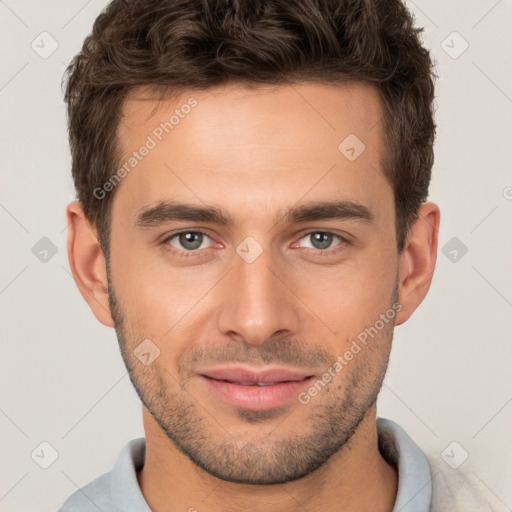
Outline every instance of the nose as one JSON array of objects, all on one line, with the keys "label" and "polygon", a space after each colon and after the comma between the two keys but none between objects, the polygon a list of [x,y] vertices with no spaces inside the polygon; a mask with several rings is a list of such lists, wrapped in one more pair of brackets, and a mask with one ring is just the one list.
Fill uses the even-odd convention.
[{"label": "nose", "polygon": [[293,286],[290,282],[289,272],[285,272],[273,262],[270,250],[264,250],[256,259],[250,263],[237,255],[234,262],[234,268],[226,277],[227,282],[223,288],[220,308],[217,317],[217,325],[220,332],[235,339],[243,339],[247,344],[260,345],[270,338],[288,336],[297,332],[299,320],[299,308],[300,302],[294,293]]}]

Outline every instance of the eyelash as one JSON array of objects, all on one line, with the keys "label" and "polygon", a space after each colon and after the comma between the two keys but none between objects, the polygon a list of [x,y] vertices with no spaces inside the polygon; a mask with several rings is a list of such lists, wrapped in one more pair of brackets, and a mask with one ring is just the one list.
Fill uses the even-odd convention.
[{"label": "eyelash", "polygon": [[[192,233],[201,234],[209,238],[209,235],[204,231],[200,229],[190,230],[183,230],[172,234],[166,237],[161,243],[165,249],[170,251],[179,257],[187,258],[188,257],[201,257],[206,255],[204,249],[198,249],[191,251],[179,250],[169,245],[170,241],[181,234],[188,233]],[[323,250],[306,248],[306,252],[309,253],[313,252],[317,256],[322,257],[329,256],[333,256],[344,250],[346,245],[350,245],[350,242],[344,237],[329,231],[313,230],[302,235],[299,240],[301,240],[309,235],[317,233],[328,234],[340,239],[340,243],[334,247]]]}]

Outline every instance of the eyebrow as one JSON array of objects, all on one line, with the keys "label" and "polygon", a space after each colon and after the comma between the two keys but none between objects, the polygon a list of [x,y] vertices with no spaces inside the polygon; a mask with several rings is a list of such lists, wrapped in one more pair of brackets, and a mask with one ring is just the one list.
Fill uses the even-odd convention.
[{"label": "eyebrow", "polygon": [[[136,216],[134,227],[145,228],[157,227],[167,222],[174,221],[185,221],[211,223],[229,227],[235,225],[235,220],[228,212],[213,206],[200,206],[172,201],[163,201],[154,206],[143,207]],[[310,221],[334,219],[341,220],[358,220],[370,224],[375,222],[375,215],[370,208],[357,202],[345,200],[339,201],[322,201],[311,202],[288,208],[285,212],[278,215],[276,219],[276,224],[281,223],[290,224]]]}]

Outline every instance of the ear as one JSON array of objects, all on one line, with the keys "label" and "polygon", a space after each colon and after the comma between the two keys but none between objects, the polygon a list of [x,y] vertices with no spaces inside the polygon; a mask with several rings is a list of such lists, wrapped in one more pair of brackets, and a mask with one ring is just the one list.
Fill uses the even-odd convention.
[{"label": "ear", "polygon": [[399,302],[402,306],[396,317],[396,326],[406,322],[425,297],[430,287],[436,263],[437,256],[438,236],[440,220],[440,211],[438,206],[430,201],[420,207],[418,211],[418,217],[409,230],[404,249],[399,262]]},{"label": "ear", "polygon": [[114,327],[114,322],[110,310],[108,299],[108,285],[106,269],[106,262],[98,239],[97,232],[85,215],[81,205],[78,201],[74,201],[68,205],[66,210],[68,229],[67,248],[70,267],[77,287],[98,320],[103,324],[109,327]]}]

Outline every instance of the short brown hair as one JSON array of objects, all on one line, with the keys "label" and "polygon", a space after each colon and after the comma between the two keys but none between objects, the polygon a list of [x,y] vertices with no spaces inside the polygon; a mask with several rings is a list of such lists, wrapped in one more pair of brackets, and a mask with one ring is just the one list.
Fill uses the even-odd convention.
[{"label": "short brown hair", "polygon": [[97,199],[93,192],[110,178],[120,161],[120,149],[116,135],[123,103],[128,93],[138,86],[149,86],[170,93],[187,89],[205,89],[230,82],[279,85],[307,82],[341,85],[350,81],[363,81],[374,85],[379,91],[383,109],[382,130],[387,143],[381,170],[392,185],[395,201],[397,250],[402,252],[410,225],[417,217],[417,210],[427,198],[432,166],[435,125],[433,113],[434,81],[433,63],[419,36],[423,29],[415,28],[413,17],[401,0],[112,0],[96,20],[91,33],[66,70],[67,82],[65,94],[74,183],[85,214],[97,229],[104,253],[108,259],[111,207],[115,190],[103,199]]}]

